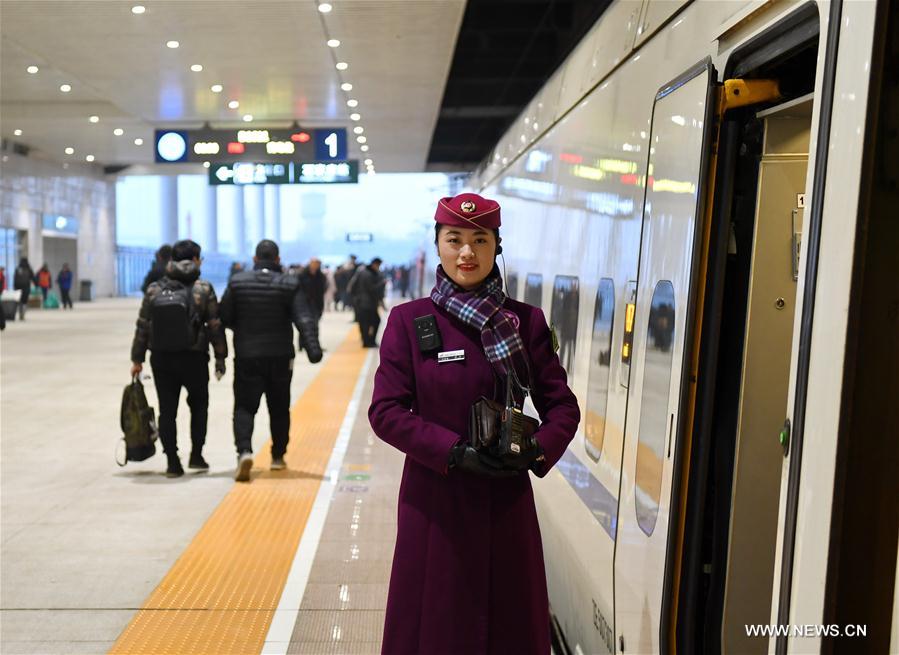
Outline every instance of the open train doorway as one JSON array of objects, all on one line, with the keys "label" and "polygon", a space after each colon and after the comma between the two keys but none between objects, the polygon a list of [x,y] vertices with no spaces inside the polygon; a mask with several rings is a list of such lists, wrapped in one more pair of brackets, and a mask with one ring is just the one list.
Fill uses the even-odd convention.
[{"label": "open train doorway", "polygon": [[800,252],[803,232],[817,52],[817,14],[810,11],[808,17],[794,16],[792,29],[773,36],[773,40],[747,48],[725,72],[725,79],[776,81],[781,96],[727,112],[721,126],[699,370],[696,416],[689,472],[680,583],[677,590],[676,639],[678,652],[768,653],[768,640],[747,635],[746,625],[770,623],[778,522],[778,508],[786,442],[779,439],[787,413]]}]

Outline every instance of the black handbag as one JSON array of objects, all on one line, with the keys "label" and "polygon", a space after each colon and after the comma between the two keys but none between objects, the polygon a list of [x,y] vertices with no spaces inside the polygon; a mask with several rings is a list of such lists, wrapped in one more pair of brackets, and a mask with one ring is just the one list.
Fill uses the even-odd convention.
[{"label": "black handbag", "polygon": [[527,469],[539,454],[539,446],[534,436],[539,426],[539,421],[523,413],[516,404],[513,386],[519,391],[518,396],[527,397],[528,389],[520,385],[514,372],[510,370],[506,380],[506,404],[482,397],[471,406],[469,425],[469,444],[480,453],[484,453],[500,460],[505,468],[520,470]]}]

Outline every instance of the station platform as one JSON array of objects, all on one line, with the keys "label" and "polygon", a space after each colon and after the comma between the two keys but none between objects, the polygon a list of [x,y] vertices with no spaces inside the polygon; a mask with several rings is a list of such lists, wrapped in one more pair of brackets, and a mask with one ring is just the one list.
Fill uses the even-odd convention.
[{"label": "station platform", "polygon": [[[326,357],[317,366],[297,355],[292,386],[292,419],[286,471],[270,471],[268,416],[263,403],[257,416],[254,438],[255,463],[250,483],[234,483],[232,364],[222,381],[210,380],[209,429],[204,453],[211,470],[167,480],[161,451],[147,461],[118,467],[114,460],[122,390],[128,382],[129,348],[139,301],[111,299],[76,305],[75,311],[32,310],[24,323],[10,323],[0,339],[0,374],[2,381],[2,589],[0,650],[5,654],[164,653],[254,654],[379,653],[396,524],[396,499],[404,456],[372,435],[366,413],[378,351],[362,349],[350,313],[325,313],[319,328]],[[189,451],[189,414],[183,395],[178,418],[179,444],[185,465]],[[144,382],[150,404],[159,408],[151,379]]]}]

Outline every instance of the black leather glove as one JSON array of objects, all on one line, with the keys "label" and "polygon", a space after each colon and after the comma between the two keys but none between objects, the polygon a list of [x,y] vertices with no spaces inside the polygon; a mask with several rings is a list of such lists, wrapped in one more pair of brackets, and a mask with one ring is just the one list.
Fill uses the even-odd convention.
[{"label": "black leather glove", "polygon": [[503,468],[502,462],[485,453],[480,453],[470,446],[460,444],[453,447],[450,453],[449,468],[461,470],[481,477],[498,478],[507,478],[519,475],[518,471]]},{"label": "black leather glove", "polygon": [[226,366],[225,359],[215,359],[215,371],[216,379],[219,380],[223,377],[226,371]]},{"label": "black leather glove", "polygon": [[546,461],[543,448],[537,442],[537,444],[533,458],[527,467],[536,474],[541,471]]},{"label": "black leather glove", "polygon": [[323,357],[323,352],[317,338],[307,338],[301,335],[299,345],[300,349],[306,352],[309,362],[313,364],[319,363]]}]

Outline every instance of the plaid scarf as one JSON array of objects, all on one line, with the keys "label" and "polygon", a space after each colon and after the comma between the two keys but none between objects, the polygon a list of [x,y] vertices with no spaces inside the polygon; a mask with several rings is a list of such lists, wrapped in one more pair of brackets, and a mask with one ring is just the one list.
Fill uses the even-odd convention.
[{"label": "plaid scarf", "polygon": [[431,298],[434,303],[464,323],[478,330],[481,335],[481,340],[487,359],[504,381],[510,369],[514,371],[520,384],[527,386],[530,378],[528,362],[523,342],[517,328],[501,309],[506,298],[499,269],[495,266],[482,285],[470,291],[463,290],[451,280],[439,264],[436,273],[436,283],[431,293]]}]

